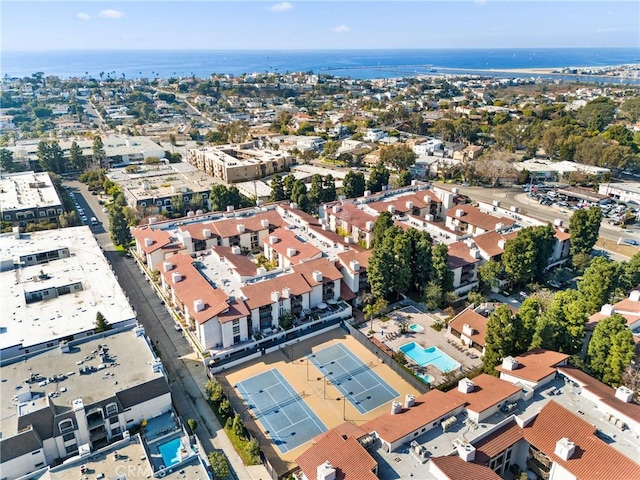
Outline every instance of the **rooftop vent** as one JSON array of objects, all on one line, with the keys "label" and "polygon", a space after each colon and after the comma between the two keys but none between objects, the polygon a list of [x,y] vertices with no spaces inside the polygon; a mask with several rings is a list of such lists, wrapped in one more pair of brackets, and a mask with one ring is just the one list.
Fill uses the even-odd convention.
[{"label": "rooftop vent", "polygon": [[455,215],[457,216],[455,217],[461,217],[465,215],[465,211],[462,209],[456,209]]},{"label": "rooftop vent", "polygon": [[631,403],[633,399],[633,391],[625,386],[621,386],[616,389],[615,396],[618,399],[626,403]]},{"label": "rooftop vent", "polygon": [[569,441],[565,436],[557,441],[554,452],[554,454],[566,461],[569,460],[575,451],[575,446],[574,442]]},{"label": "rooftop vent", "polygon": [[374,221],[367,221],[365,225],[366,225],[366,230],[370,231],[374,231],[373,230],[375,223]]},{"label": "rooftop vent", "polygon": [[202,299],[198,299],[193,302],[193,307],[195,312],[199,312],[205,309],[205,303]]},{"label": "rooftop vent", "polygon": [[616,311],[614,306],[610,304],[606,304],[602,306],[601,309],[600,313],[604,315],[609,316],[613,315],[615,312]]},{"label": "rooftop vent", "polygon": [[404,407],[407,408],[409,408],[415,405],[415,396],[410,394],[407,394],[405,397]]},{"label": "rooftop vent", "polygon": [[236,255],[240,255],[241,254],[241,250],[240,246],[235,245],[231,247],[231,250],[232,254]]},{"label": "rooftop vent", "polygon": [[334,467],[327,461],[317,466],[317,480],[335,480],[336,476],[336,471]]},{"label": "rooftop vent", "polygon": [[147,247],[152,246],[154,242],[152,238],[148,237],[145,237],[144,240],[144,245]]},{"label": "rooftop vent", "polygon": [[517,369],[519,365],[517,360],[513,357],[512,356],[508,356],[503,359],[502,364],[502,368],[506,370],[512,371]]},{"label": "rooftop vent", "polygon": [[396,209],[394,205],[388,205],[388,207],[387,209],[389,213],[394,214],[396,210]]},{"label": "rooftop vent", "polygon": [[312,273],[312,274],[314,281],[321,283],[323,279],[323,275],[322,272],[318,270],[314,270]]},{"label": "rooftop vent", "polygon": [[360,268],[360,264],[359,261],[355,260],[351,260],[350,264],[351,268],[354,272],[359,272]]},{"label": "rooftop vent", "polygon": [[276,244],[279,240],[280,239],[276,236],[273,235],[269,237],[269,243],[273,245],[274,244]]},{"label": "rooftop vent", "polygon": [[281,294],[282,298],[289,298],[291,293],[291,291],[289,287],[284,287]]},{"label": "rooftop vent", "polygon": [[182,275],[178,272],[174,272],[172,275],[172,281],[173,283],[177,283],[181,281],[182,279]]},{"label": "rooftop vent", "polygon": [[287,255],[288,257],[292,257],[294,256],[298,253],[296,249],[293,247],[288,247],[287,250]]},{"label": "rooftop vent", "polygon": [[400,413],[402,410],[402,405],[400,402],[394,401],[391,406],[391,415],[395,415]]},{"label": "rooftop vent", "polygon": [[466,394],[471,393],[474,391],[475,385],[470,379],[466,378],[462,378],[458,383],[458,391]]},{"label": "rooftop vent", "polygon": [[237,227],[238,232],[241,233],[245,233],[245,225],[243,224],[238,224]]},{"label": "rooftop vent", "polygon": [[203,237],[207,239],[210,238],[211,238],[212,234],[211,230],[206,228],[202,230]]}]

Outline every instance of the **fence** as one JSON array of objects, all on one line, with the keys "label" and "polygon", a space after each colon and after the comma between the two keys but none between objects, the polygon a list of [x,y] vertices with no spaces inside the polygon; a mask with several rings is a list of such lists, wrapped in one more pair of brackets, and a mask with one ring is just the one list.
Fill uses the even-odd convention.
[{"label": "fence", "polygon": [[381,361],[387,365],[420,393],[424,393],[428,391],[429,387],[416,377],[410,373],[401,366],[391,357],[376,345],[363,333],[347,322],[343,322],[342,327],[357,340],[370,351],[376,355]]}]

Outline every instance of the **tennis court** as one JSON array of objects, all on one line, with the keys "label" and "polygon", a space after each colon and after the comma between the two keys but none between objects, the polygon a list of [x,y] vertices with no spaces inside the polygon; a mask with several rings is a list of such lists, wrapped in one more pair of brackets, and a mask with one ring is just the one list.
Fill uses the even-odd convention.
[{"label": "tennis court", "polygon": [[307,405],[300,394],[295,391],[276,368],[270,370],[244,380],[236,385],[236,389],[256,418],[262,425],[264,431],[278,448],[282,454],[300,446],[326,430],[326,427]]},{"label": "tennis court", "polygon": [[329,382],[338,389],[343,396],[362,414],[374,409],[398,397],[398,393],[376,374],[372,369],[372,364],[367,365],[341,344],[336,344],[311,354],[307,357],[318,369],[325,381]]}]

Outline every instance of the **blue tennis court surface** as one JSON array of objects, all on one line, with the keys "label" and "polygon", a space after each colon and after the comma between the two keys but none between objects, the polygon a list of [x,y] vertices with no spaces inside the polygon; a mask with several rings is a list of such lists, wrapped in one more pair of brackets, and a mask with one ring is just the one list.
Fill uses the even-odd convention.
[{"label": "blue tennis court surface", "polygon": [[242,381],[235,386],[240,394],[254,414],[256,418],[262,425],[264,430],[281,452],[285,453],[302,445],[327,429],[299,395],[284,378],[276,368]]},{"label": "blue tennis court surface", "polygon": [[362,414],[374,409],[398,397],[398,393],[375,373],[370,366],[365,364],[341,344],[336,344],[316,352],[308,357],[326,379],[340,391],[343,396]]}]

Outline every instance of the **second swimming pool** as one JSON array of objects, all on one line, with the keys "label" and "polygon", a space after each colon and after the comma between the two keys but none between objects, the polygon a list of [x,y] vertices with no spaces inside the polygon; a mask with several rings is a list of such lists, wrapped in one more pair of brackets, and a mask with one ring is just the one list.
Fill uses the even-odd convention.
[{"label": "second swimming pool", "polygon": [[432,365],[444,373],[461,368],[460,364],[443,352],[437,347],[433,346],[428,348],[423,348],[418,344],[414,342],[411,342],[400,347],[400,350],[407,356],[420,366]]}]

